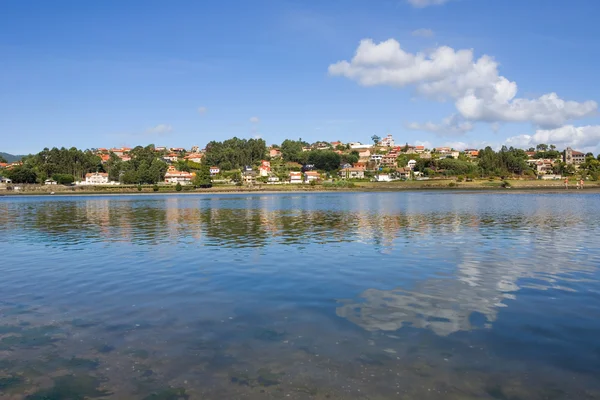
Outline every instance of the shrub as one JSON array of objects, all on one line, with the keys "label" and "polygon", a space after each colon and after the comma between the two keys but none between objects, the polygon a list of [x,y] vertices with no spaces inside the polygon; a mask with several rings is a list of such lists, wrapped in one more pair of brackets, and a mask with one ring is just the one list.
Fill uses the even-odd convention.
[{"label": "shrub", "polygon": [[182,191],[183,188],[182,187],[181,183],[178,182],[175,187],[176,191],[178,192]]},{"label": "shrub", "polygon": [[508,181],[504,180],[501,185],[504,188],[510,188],[511,186],[511,185]]},{"label": "shrub", "polygon": [[142,187],[143,186],[139,185],[138,184],[137,189],[140,193],[142,191]]},{"label": "shrub", "polygon": [[460,176],[457,177],[457,182],[463,182],[464,178],[461,174]]},{"label": "shrub", "polygon": [[453,182],[451,182],[447,185],[450,187],[454,187],[458,186],[457,183]]},{"label": "shrub", "polygon": [[157,184],[154,184],[153,186],[153,190],[154,192],[158,192],[159,190],[159,188]]}]

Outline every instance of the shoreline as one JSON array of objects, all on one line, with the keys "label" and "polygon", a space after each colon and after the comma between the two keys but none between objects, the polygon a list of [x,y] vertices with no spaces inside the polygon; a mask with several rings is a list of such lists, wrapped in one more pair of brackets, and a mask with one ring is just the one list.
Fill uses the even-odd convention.
[{"label": "shoreline", "polygon": [[558,186],[545,186],[521,185],[508,188],[476,185],[462,186],[458,185],[453,187],[445,186],[435,186],[389,185],[378,187],[368,186],[348,188],[288,188],[278,190],[258,188],[237,188],[228,190],[208,189],[199,189],[191,191],[182,191],[178,192],[174,190],[156,192],[152,191],[115,190],[107,191],[98,190],[73,192],[67,191],[59,191],[52,194],[47,191],[34,191],[16,192],[10,191],[0,192],[0,197],[38,197],[42,196],[55,197],[100,196],[121,196],[126,195],[139,196],[207,195],[242,194],[297,194],[320,193],[382,193],[405,192],[425,192],[438,191],[451,193],[506,194],[573,194],[582,193],[595,194],[600,193],[600,186],[590,186],[580,190],[573,186],[568,189]]}]

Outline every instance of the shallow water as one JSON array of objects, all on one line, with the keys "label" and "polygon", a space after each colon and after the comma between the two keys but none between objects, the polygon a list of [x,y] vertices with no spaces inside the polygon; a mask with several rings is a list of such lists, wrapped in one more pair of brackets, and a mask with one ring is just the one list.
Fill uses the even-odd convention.
[{"label": "shallow water", "polygon": [[600,194],[500,194],[428,192],[422,193],[306,194],[0,198],[0,399],[61,399],[106,398],[151,399],[546,399],[600,399]]}]

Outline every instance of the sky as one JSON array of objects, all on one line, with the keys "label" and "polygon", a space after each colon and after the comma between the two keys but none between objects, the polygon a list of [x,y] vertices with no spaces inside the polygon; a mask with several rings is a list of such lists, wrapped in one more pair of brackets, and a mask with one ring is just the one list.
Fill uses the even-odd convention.
[{"label": "sky", "polygon": [[600,38],[600,1],[594,0],[211,0],[129,0],[80,1],[76,0],[1,0],[0,5],[0,151],[18,154],[37,152],[46,147],[98,148],[153,144],[174,147],[203,146],[211,140],[262,137],[269,144],[288,139],[371,142],[371,136],[392,134],[397,143],[424,144],[430,147],[449,145],[457,148],[511,145],[526,148],[542,142],[600,153],[599,74]]}]

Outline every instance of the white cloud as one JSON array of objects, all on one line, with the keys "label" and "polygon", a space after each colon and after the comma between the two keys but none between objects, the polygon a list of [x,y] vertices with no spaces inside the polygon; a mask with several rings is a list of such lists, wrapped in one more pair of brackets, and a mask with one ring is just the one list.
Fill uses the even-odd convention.
[{"label": "white cloud", "polygon": [[167,133],[172,131],[172,126],[167,124],[160,124],[146,130],[147,135],[148,134],[162,134]]},{"label": "white cloud", "polygon": [[456,108],[462,117],[471,121],[500,122],[529,122],[545,128],[553,128],[563,125],[566,121],[590,116],[596,112],[598,105],[595,101],[576,102],[563,100],[555,93],[546,94],[536,99],[517,98],[517,84],[498,74],[498,63],[491,57],[485,54],[475,61],[473,50],[456,50],[445,45],[426,52],[412,53],[404,51],[396,40],[392,39],[376,44],[370,39],[364,39],[360,43],[351,61],[340,61],[329,66],[329,74],[335,76],[342,76],[355,81],[364,86],[388,85],[398,87],[415,86],[419,95],[440,101],[448,99],[454,100]]},{"label": "white cloud", "polygon": [[567,125],[559,128],[546,130],[542,129],[538,130],[532,135],[522,135],[511,137],[506,140],[506,145],[522,148],[534,147],[538,144],[553,144],[560,148],[571,147],[577,150],[586,152],[590,151],[596,153],[600,152],[600,125],[591,125],[578,127],[571,125]]},{"label": "white cloud", "polygon": [[421,8],[434,5],[441,5],[446,3],[451,0],[407,0],[408,3],[414,7]]},{"label": "white cloud", "polygon": [[248,120],[252,123],[259,123],[260,121],[261,120],[257,117],[256,116],[252,117]]},{"label": "white cloud", "polygon": [[433,30],[424,28],[420,28],[422,29],[418,29],[411,32],[411,35],[417,37],[432,37],[435,35],[434,34]]},{"label": "white cloud", "polygon": [[441,123],[434,123],[429,121],[425,123],[421,123],[413,122],[407,125],[407,128],[412,130],[425,131],[434,133],[440,136],[457,136],[462,135],[472,130],[473,130],[473,124],[456,114],[455,114],[443,119]]},{"label": "white cloud", "polygon": [[200,115],[204,115],[208,110],[206,107],[202,106],[199,106],[197,110]]}]

